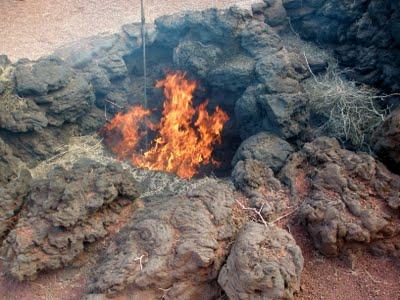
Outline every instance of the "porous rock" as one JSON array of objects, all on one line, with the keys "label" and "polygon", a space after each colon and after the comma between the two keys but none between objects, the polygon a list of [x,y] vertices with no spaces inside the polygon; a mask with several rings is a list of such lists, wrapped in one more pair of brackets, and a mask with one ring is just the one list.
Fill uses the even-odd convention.
[{"label": "porous rock", "polygon": [[302,254],[300,249],[293,238],[288,232],[273,225],[269,226],[252,222],[245,225],[239,234],[233,246],[226,263],[223,267],[218,278],[218,282],[221,286],[229,298],[233,300],[260,299],[293,299],[293,294],[300,290],[300,279],[304,262]]},{"label": "porous rock", "polygon": [[254,75],[255,61],[251,58],[247,56],[243,55],[238,55],[229,60],[226,60],[217,67],[212,68],[212,70],[209,75],[209,80],[211,85],[219,89],[225,89],[229,91],[240,91],[245,89],[254,79]]},{"label": "porous rock", "polygon": [[388,167],[396,172],[396,173],[400,173],[400,108],[392,113],[377,129],[374,133],[372,142],[373,148],[378,155],[380,159],[386,163]]},{"label": "porous rock", "polygon": [[50,124],[56,126],[60,126],[65,122],[74,122],[81,117],[90,111],[94,102],[95,98],[92,86],[88,83],[82,75],[77,75],[72,78],[67,86],[60,90],[42,97],[36,97],[35,101],[39,103],[45,103],[49,104],[46,114]]},{"label": "porous rock", "polygon": [[20,96],[35,95],[44,95],[49,92],[57,90],[65,86],[68,82],[72,73],[71,69],[64,64],[60,59],[54,56],[51,56],[41,59],[34,63],[22,64],[17,65],[15,74],[17,86],[17,91]]},{"label": "porous rock", "polygon": [[21,160],[14,156],[13,152],[11,148],[4,140],[0,138],[0,184],[4,184],[8,183],[11,179],[16,178],[18,174],[19,166],[23,164],[22,163]]},{"label": "porous rock", "polygon": [[156,20],[157,35],[156,44],[174,49],[173,60],[176,67],[185,69],[197,78],[210,87],[210,93],[217,98],[222,94],[221,104],[230,109],[235,106],[235,117],[242,138],[246,138],[263,130],[273,132],[286,138],[298,137],[304,129],[307,114],[304,108],[307,99],[299,82],[310,75],[303,59],[291,53],[284,48],[281,38],[273,28],[261,20],[251,16],[248,11],[232,8],[225,10],[210,10],[199,12],[187,12],[170,16],[162,17]]},{"label": "porous rock", "polygon": [[202,78],[206,78],[211,69],[216,65],[222,54],[222,50],[218,47],[211,44],[205,45],[199,42],[193,41],[182,41],[174,50],[174,54],[173,59],[175,64],[179,67],[183,69],[198,75]]},{"label": "porous rock", "polygon": [[290,186],[294,196],[299,198],[299,204],[303,201],[299,213],[301,219],[312,238],[316,248],[326,255],[337,256],[346,248],[354,246],[361,246],[368,247],[373,241],[390,239],[400,233],[400,219],[398,215],[398,210],[400,206],[400,177],[389,172],[384,165],[365,153],[355,153],[341,148],[338,142],[334,139],[322,137],[304,145],[301,151],[293,154],[288,163],[281,171],[280,178]]},{"label": "porous rock", "polygon": [[317,1],[283,0],[283,4],[290,19],[290,23],[295,32],[304,39],[310,40],[334,49],[341,64],[353,69],[351,76],[364,83],[381,86],[389,90],[398,91],[400,87],[397,79],[400,74],[398,55],[399,48],[398,37],[400,18],[400,7],[396,1],[366,1],[362,0],[350,1],[335,1],[329,0]]},{"label": "porous rock", "polygon": [[38,131],[47,126],[48,124],[48,120],[45,115],[45,114],[36,104],[32,99],[26,98],[21,98],[16,95],[12,93],[7,92],[0,96],[0,128],[6,129],[12,132],[18,133],[19,132]]},{"label": "porous rock", "polygon": [[0,186],[0,240],[4,238],[7,233],[12,227],[15,223],[22,206],[29,191],[29,187],[31,180],[31,175],[29,171],[24,169],[19,172],[19,176],[10,182],[6,185],[4,187]]},{"label": "porous rock", "polygon": [[233,167],[238,161],[246,159],[252,159],[257,160],[263,163],[267,166],[271,168],[274,172],[278,172],[285,163],[288,157],[295,150],[289,143],[275,135],[265,132],[261,132],[242,142],[237,151],[232,161]]},{"label": "porous rock", "polygon": [[240,160],[235,166],[232,173],[232,180],[236,188],[242,192],[248,198],[247,203],[241,203],[244,205],[254,208],[259,209],[265,220],[272,220],[279,216],[282,212],[290,206],[290,200],[287,192],[278,179],[274,177],[273,171],[264,163],[260,161],[252,159],[247,159],[243,160]]},{"label": "porous rock", "polygon": [[68,265],[84,250],[84,244],[93,242],[107,235],[107,227],[115,220],[122,207],[130,204],[139,194],[139,187],[131,175],[117,164],[102,165],[87,159],[80,159],[69,171],[58,165],[43,179],[36,179],[32,182],[27,200],[26,210],[21,214],[15,227],[8,235],[2,247],[2,252],[5,259],[6,272],[19,280],[34,278],[39,271],[55,269]]},{"label": "porous rock", "polygon": [[235,230],[232,207],[235,202],[233,192],[228,185],[214,181],[195,188],[188,192],[180,195],[164,196],[155,196],[144,200],[140,209],[136,210],[131,220],[126,227],[122,229],[109,246],[105,254],[104,259],[93,273],[89,291],[96,293],[111,293],[120,291],[128,287],[134,287],[135,291],[145,294],[154,291],[160,293],[161,289],[168,290],[164,295],[167,299],[212,299],[221,291],[213,282],[218,277],[218,273],[229,251],[229,242],[233,239]]}]

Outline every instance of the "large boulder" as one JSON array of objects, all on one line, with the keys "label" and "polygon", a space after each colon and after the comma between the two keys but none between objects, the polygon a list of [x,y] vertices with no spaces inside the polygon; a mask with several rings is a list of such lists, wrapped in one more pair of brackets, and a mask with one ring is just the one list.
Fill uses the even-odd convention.
[{"label": "large boulder", "polygon": [[378,127],[373,136],[373,143],[372,141],[373,148],[378,155],[380,159],[387,163],[388,167],[393,170],[397,173],[400,173],[400,108],[392,113],[382,124]]},{"label": "large boulder", "polygon": [[110,80],[114,80],[127,77],[128,73],[127,67],[122,57],[116,54],[112,54],[105,57],[104,57],[99,61],[98,65],[104,69],[105,69],[107,73]]},{"label": "large boulder", "polygon": [[[273,45],[256,44],[251,48],[257,58],[255,68],[255,80],[252,85],[248,86],[242,96],[236,101],[234,109],[236,119],[238,120],[240,134],[243,139],[262,130],[272,132],[282,137],[287,138],[299,137],[303,132],[307,122],[308,117],[306,109],[307,98],[299,82],[309,75],[304,64],[300,57],[289,52],[285,49],[275,48],[282,41],[277,40]],[[268,32],[263,32],[262,36],[269,36]]]},{"label": "large boulder", "polygon": [[251,15],[249,11],[241,9],[237,7],[231,7],[230,9],[224,10],[218,10],[212,9],[201,11],[192,11],[184,12],[173,15],[163,16],[155,20],[156,28],[158,32],[155,42],[168,47],[174,47],[184,38],[192,40],[197,40],[203,44],[216,43],[230,43],[234,42],[235,38],[245,26],[247,21],[251,19]]},{"label": "large boulder", "polygon": [[109,164],[105,166],[86,159],[80,159],[69,171],[57,165],[44,179],[37,179],[32,182],[27,200],[27,204],[16,224],[7,237],[2,248],[2,253],[5,258],[6,272],[19,280],[34,278],[38,271],[56,269],[69,264],[84,250],[84,245],[95,241],[106,236],[108,226],[114,222],[124,206],[131,204],[134,199],[139,196],[139,187],[131,175],[117,164]]},{"label": "large boulder", "polygon": [[291,187],[293,197],[299,198],[298,202],[302,203],[299,211],[300,218],[313,240],[315,247],[325,255],[338,256],[344,249],[355,246],[368,247],[376,241],[389,240],[400,233],[400,219],[399,215],[400,201],[400,177],[389,172],[384,165],[365,153],[355,153],[341,148],[338,142],[334,139],[323,137],[306,144],[301,151],[293,154],[287,164],[281,171],[280,178]]},{"label": "large boulder", "polygon": [[226,293],[229,298],[233,300],[268,299],[274,300],[283,299],[294,299],[294,294],[300,290],[300,279],[304,262],[302,254],[300,249],[293,238],[288,232],[273,225],[269,226],[252,222],[245,225],[239,234],[233,246],[229,256],[218,277],[218,282]]},{"label": "large boulder", "polygon": [[148,299],[157,299],[157,293],[162,296],[162,290],[167,291],[165,297],[177,299],[212,299],[220,293],[220,289],[212,282],[218,277],[218,273],[229,252],[229,242],[233,239],[235,230],[234,223],[235,218],[232,211],[235,201],[233,192],[228,185],[212,181],[195,188],[184,194],[173,196],[155,196],[143,201],[142,207],[135,212],[127,226],[120,231],[108,248],[103,260],[91,276],[92,280],[90,291],[96,293],[110,293],[120,291],[128,287],[135,287],[135,296],[156,294]]},{"label": "large boulder", "polygon": [[288,157],[295,150],[289,143],[275,135],[265,132],[261,132],[242,142],[237,151],[232,161],[233,167],[239,160],[252,159],[257,160],[263,163],[267,166],[271,168],[274,172],[278,172],[285,163]]}]

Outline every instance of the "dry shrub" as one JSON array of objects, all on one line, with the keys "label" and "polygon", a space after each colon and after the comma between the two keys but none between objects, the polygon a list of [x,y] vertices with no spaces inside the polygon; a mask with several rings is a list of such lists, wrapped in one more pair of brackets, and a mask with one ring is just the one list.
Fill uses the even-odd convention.
[{"label": "dry shrub", "polygon": [[[344,73],[340,71],[337,65],[331,63],[325,73],[317,76],[312,73],[311,68],[312,77],[304,82],[304,87],[309,99],[309,106],[310,112],[320,117],[321,121],[320,127],[316,131],[317,136],[322,134],[337,138],[343,142],[350,143],[354,147],[359,149],[369,147],[370,138],[375,128],[383,121],[387,114],[387,110],[381,109],[379,105],[379,101],[388,96],[378,96],[376,90],[369,86],[352,81],[345,78]],[[304,54],[307,65],[307,55]]]}]

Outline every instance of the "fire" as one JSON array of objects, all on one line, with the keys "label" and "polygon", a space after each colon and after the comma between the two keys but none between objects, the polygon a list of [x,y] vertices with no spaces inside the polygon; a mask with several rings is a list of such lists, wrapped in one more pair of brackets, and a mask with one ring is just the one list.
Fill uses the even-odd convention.
[{"label": "fire", "polygon": [[[221,142],[221,132],[228,118],[227,114],[217,106],[214,113],[210,115],[207,110],[207,101],[197,107],[193,107],[193,94],[196,88],[196,82],[188,80],[182,72],[167,74],[166,78],[156,83],[156,87],[164,89],[165,100],[163,106],[162,117],[158,124],[151,123],[147,118],[152,113],[140,106],[133,107],[125,114],[118,113],[114,118],[105,128],[105,133],[118,133],[119,139],[115,141],[110,141],[114,134],[108,134],[107,144],[113,144],[110,149],[120,158],[130,158],[133,164],[146,169],[172,172],[183,178],[191,178],[196,174],[200,165],[216,162],[212,159],[213,146]],[[156,137],[150,144],[150,148],[143,153],[139,153],[138,148],[146,134],[146,127],[153,131],[157,131]]]}]

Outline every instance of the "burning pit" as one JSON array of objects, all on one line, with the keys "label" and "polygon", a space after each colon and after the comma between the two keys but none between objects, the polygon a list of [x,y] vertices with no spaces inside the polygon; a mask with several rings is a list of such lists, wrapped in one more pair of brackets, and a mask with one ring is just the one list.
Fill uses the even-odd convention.
[{"label": "burning pit", "polygon": [[[191,178],[198,172],[200,165],[212,164],[216,165],[220,163],[213,158],[213,146],[221,143],[221,135],[223,128],[229,117],[218,105],[211,114],[207,111],[208,99],[196,107],[193,103],[194,93],[197,85],[195,81],[188,80],[185,73],[177,71],[169,74],[163,79],[156,83],[156,88],[163,88],[165,100],[164,100],[161,120],[156,123],[151,120],[152,111],[139,105],[131,107],[127,113],[118,113],[104,129],[106,145],[121,159],[129,159],[135,166],[151,170],[156,170],[174,173],[183,178]],[[155,136],[150,140],[148,138]]]}]

